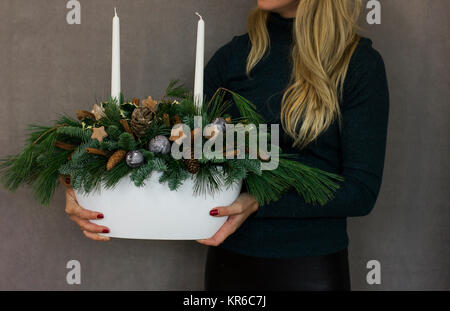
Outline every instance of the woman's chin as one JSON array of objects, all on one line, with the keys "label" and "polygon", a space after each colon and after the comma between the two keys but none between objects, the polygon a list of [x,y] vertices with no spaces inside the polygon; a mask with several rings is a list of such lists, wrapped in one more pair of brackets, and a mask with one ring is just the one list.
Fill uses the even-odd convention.
[{"label": "woman's chin", "polygon": [[263,11],[274,12],[276,11],[276,7],[275,9],[272,5],[259,5],[258,3],[258,8]]},{"label": "woman's chin", "polygon": [[262,10],[265,11],[271,11],[276,10],[277,6],[273,4],[273,1],[262,0],[258,0],[257,3],[257,7]]}]

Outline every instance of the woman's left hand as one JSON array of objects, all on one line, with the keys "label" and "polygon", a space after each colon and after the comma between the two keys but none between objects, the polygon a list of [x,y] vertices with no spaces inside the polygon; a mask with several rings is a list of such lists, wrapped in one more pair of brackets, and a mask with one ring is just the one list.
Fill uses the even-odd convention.
[{"label": "woman's left hand", "polygon": [[258,210],[258,203],[255,198],[247,193],[242,193],[236,200],[232,205],[224,207],[218,207],[211,210],[210,213],[211,216],[217,217],[230,216],[227,220],[214,236],[208,239],[198,240],[199,243],[210,246],[217,246],[221,244],[224,240],[238,229],[242,224],[250,215]]}]

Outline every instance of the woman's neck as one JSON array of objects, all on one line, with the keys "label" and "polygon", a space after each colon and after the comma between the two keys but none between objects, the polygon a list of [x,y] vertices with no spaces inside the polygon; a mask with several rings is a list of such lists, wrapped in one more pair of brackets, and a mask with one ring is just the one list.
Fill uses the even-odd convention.
[{"label": "woman's neck", "polygon": [[279,14],[271,11],[267,24],[271,40],[287,42],[289,42],[292,40],[293,26],[295,18],[284,18]]},{"label": "woman's neck", "polygon": [[299,1],[297,1],[285,7],[275,11],[273,11],[281,16],[281,17],[286,18],[295,18],[296,16]]}]

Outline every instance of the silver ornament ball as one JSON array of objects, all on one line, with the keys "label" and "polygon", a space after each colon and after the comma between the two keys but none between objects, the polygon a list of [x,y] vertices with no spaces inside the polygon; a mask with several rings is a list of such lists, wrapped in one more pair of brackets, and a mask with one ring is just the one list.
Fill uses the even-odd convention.
[{"label": "silver ornament ball", "polygon": [[159,135],[155,137],[149,142],[149,151],[157,154],[159,153],[164,154],[168,154],[170,151],[171,147],[170,142],[167,137],[160,135]]},{"label": "silver ornament ball", "polygon": [[225,132],[226,128],[226,123],[225,119],[218,117],[220,118],[215,118],[212,123],[212,124],[216,126],[219,131],[224,132]]},{"label": "silver ornament ball", "polygon": [[133,150],[135,151],[131,151],[126,154],[126,162],[128,166],[132,168],[136,168],[140,166],[144,163],[144,158],[143,154],[139,151],[137,150]]}]

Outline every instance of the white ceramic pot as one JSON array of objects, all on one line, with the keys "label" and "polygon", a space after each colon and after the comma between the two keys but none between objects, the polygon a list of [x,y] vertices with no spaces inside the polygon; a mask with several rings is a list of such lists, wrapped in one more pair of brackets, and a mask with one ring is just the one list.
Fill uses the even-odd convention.
[{"label": "white ceramic pot", "polygon": [[229,205],[239,196],[242,184],[238,184],[211,195],[211,194],[194,196],[193,187],[194,183],[192,179],[187,179],[177,191],[171,191],[166,184],[159,184],[160,173],[153,173],[144,187],[136,187],[128,177],[122,179],[114,189],[101,189],[86,195],[76,192],[77,199],[80,205],[89,210],[97,211],[104,214],[104,219],[92,221],[110,228],[110,233],[102,235],[118,238],[139,239],[184,240],[192,240],[211,238],[225,222],[228,217],[213,217],[208,214],[213,207]]}]

